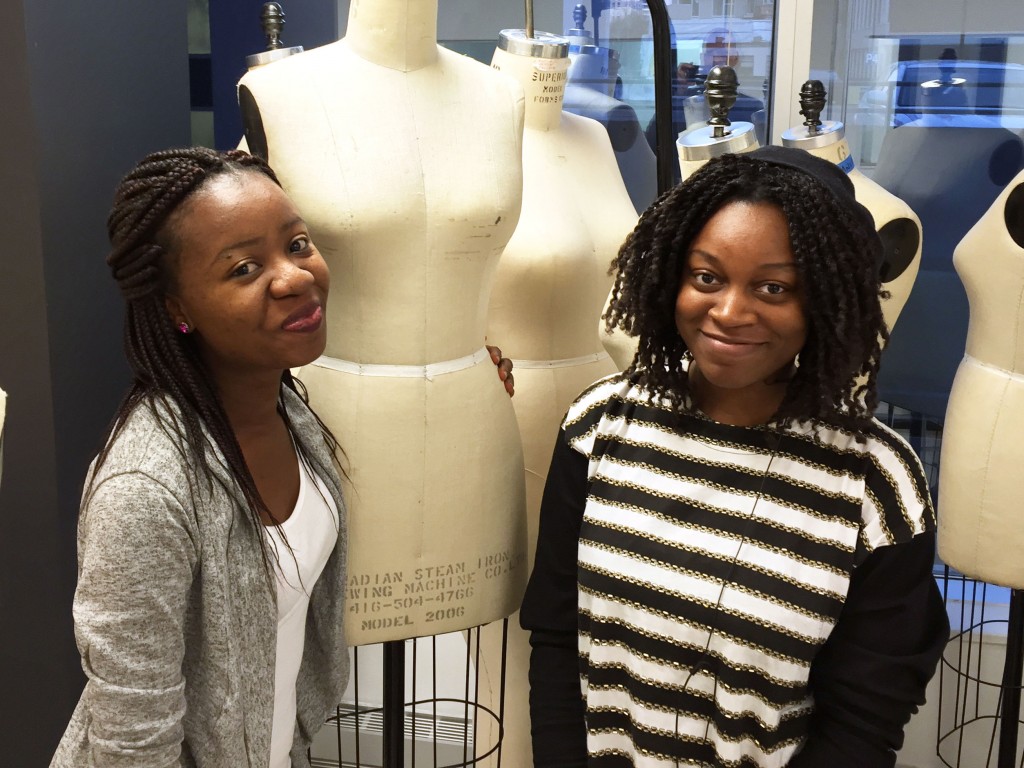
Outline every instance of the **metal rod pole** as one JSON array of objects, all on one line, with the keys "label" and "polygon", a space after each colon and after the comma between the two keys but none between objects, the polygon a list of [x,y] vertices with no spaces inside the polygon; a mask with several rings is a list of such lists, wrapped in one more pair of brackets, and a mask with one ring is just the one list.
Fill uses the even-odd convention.
[{"label": "metal rod pole", "polygon": [[[355,705],[356,709],[355,714],[355,750],[356,768],[362,768],[360,749],[360,735],[362,730],[360,720],[362,712],[362,707],[359,692],[359,647],[353,648],[353,665],[352,678],[354,682]],[[339,748],[339,763],[341,760],[341,754]]]},{"label": "metal rod pole", "polygon": [[404,641],[388,641],[383,644],[384,659],[383,668],[383,768],[404,768],[404,714],[405,650]]},{"label": "metal rod pole", "polygon": [[534,8],[532,0],[525,0],[526,22],[526,29],[527,37],[531,39],[535,38],[534,17]]},{"label": "metal rod pole", "polygon": [[509,619],[505,618],[502,622],[502,644],[501,659],[500,682],[500,701],[498,722],[499,726],[497,764],[497,768],[501,768],[502,749],[504,730],[505,702],[507,662],[508,640],[508,629]]},{"label": "metal rod pole", "polygon": [[1002,681],[1002,700],[1000,710],[1000,731],[997,764],[998,768],[1015,768],[1020,710],[1022,675],[1024,671],[1024,591],[1013,589],[1011,595],[1007,631],[1006,653]]},{"label": "metal rod pole", "polygon": [[646,0],[651,15],[654,61],[655,114],[656,132],[658,193],[662,194],[672,187],[674,182],[674,168],[678,163],[678,156],[675,147],[676,137],[673,132],[672,111],[672,94],[675,69],[671,39],[671,23],[664,0]]},{"label": "metal rod pole", "polygon": [[412,641],[413,655],[411,681],[412,688],[410,700],[413,704],[411,714],[411,733],[410,740],[412,755],[412,764],[411,768],[416,768],[417,720],[416,704],[417,700],[417,691],[416,687],[418,676],[417,672],[418,650],[418,643],[414,638]]}]

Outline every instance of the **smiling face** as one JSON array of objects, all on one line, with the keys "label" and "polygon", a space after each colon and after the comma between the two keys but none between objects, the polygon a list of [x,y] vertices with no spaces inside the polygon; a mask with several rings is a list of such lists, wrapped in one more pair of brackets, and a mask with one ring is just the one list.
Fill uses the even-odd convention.
[{"label": "smiling face", "polygon": [[321,355],[326,345],[325,308],[329,285],[328,268],[312,242],[306,226],[293,203],[271,179],[258,172],[225,173],[209,180],[177,210],[168,224],[171,235],[172,284],[167,297],[167,308],[174,323],[187,322],[203,359],[217,380],[225,376],[280,375],[285,369],[307,364]]},{"label": "smiling face", "polygon": [[762,423],[768,420],[782,402],[791,365],[807,338],[804,298],[783,212],[778,206],[766,203],[731,202],[712,216],[693,242],[687,259],[675,308],[676,325],[696,364],[691,366],[691,391],[696,405],[714,418],[731,423]]}]

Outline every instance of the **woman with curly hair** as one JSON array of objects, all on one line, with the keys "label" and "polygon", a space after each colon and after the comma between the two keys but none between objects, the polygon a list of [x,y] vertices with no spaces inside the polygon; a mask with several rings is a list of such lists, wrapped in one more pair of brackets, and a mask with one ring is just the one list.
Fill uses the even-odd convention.
[{"label": "woman with curly hair", "polygon": [[948,622],[932,574],[935,518],[922,466],[905,440],[873,418],[881,347],[887,336],[880,306],[880,245],[870,214],[854,200],[853,186],[839,168],[799,150],[769,147],[715,159],[649,208],[618,254],[616,285],[605,322],[640,339],[632,366],[589,387],[569,409],[556,445],[542,506],[537,556],[520,619],[531,634],[531,716],[536,766],[728,766],[868,768],[894,765],[905,724],[920,703],[948,635]]}]

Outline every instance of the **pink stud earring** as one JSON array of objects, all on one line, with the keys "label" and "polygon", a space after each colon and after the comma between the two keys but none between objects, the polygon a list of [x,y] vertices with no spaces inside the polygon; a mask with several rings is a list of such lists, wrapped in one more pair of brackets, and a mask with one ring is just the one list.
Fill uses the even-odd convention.
[{"label": "pink stud earring", "polygon": [[191,329],[187,323],[183,321],[177,325],[178,329],[181,334],[188,334]]}]

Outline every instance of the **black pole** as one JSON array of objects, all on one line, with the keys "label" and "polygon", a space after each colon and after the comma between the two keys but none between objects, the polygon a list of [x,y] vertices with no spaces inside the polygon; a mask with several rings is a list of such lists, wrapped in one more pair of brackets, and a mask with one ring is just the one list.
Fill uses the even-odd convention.
[{"label": "black pole", "polygon": [[658,194],[662,194],[672,187],[675,179],[674,170],[678,162],[675,146],[676,137],[673,132],[672,95],[675,75],[671,37],[671,23],[664,0],[646,0],[651,15],[654,61],[655,120],[656,127]]},{"label": "black pole", "polygon": [[1013,589],[1011,595],[1007,631],[1006,653],[1001,687],[1002,691],[1002,703],[1000,711],[1000,729],[997,768],[1013,768],[1016,764],[1016,757],[1020,709],[1022,677],[1024,670],[1024,591]]},{"label": "black pole", "polygon": [[504,723],[505,703],[507,660],[508,636],[508,627],[509,619],[505,618],[502,622],[502,643],[500,681],[499,732],[498,739],[497,768],[501,768],[502,747],[504,734]]},{"label": "black pole", "polygon": [[383,668],[383,768],[404,768],[404,724],[405,646],[404,641],[388,641],[383,644],[384,659]]}]

